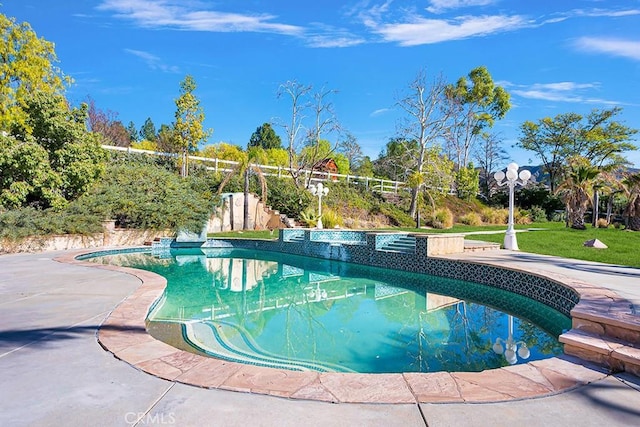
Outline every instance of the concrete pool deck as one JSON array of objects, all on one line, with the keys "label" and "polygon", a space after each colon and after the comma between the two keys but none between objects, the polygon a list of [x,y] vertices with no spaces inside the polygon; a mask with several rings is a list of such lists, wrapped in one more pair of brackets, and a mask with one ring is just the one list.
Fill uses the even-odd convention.
[{"label": "concrete pool deck", "polygon": [[[332,404],[325,401],[313,401],[309,395],[288,396],[285,391],[297,387],[296,391],[304,389],[299,377],[283,381],[279,374],[272,377],[274,396],[233,391],[251,391],[257,374],[264,383],[264,374],[218,364],[216,370],[191,371],[191,383],[212,381],[226,386],[213,389],[185,385],[178,377],[189,373],[193,359],[183,359],[147,335],[138,317],[157,296],[157,291],[140,285],[153,282],[155,275],[136,272],[134,276],[120,271],[54,262],[55,257],[73,257],[73,252],[60,253],[21,254],[0,256],[0,371],[1,375],[0,425],[212,425],[385,425],[513,425],[518,422],[530,425],[640,425],[640,379],[630,375],[608,375],[602,370],[573,358],[552,359],[554,363],[542,361],[538,373],[547,373],[534,382],[553,386],[533,394],[530,388],[519,389],[513,378],[526,376],[525,372],[487,376],[483,381],[472,379],[452,392],[462,398],[444,403],[418,397],[420,381],[416,380],[410,397],[396,387],[393,378],[381,376],[380,384],[371,384],[352,377],[343,383],[328,373],[326,380],[308,384],[307,393],[316,392],[325,397],[328,390],[334,397],[319,400],[346,402],[363,401],[358,395],[378,395],[378,402],[389,402],[389,396],[400,395],[395,404],[353,403]],[[528,267],[565,274],[610,288],[632,301],[640,288],[640,271],[625,268],[619,276],[599,265],[504,251],[463,255],[465,259],[492,262],[526,263]],[[100,340],[111,340],[110,350],[130,363],[117,359],[97,344],[97,330],[104,323]],[[495,394],[495,390],[506,385],[511,389],[508,400]],[[170,381],[141,371],[155,369]],[[218,376],[201,374],[218,371]],[[136,301],[127,297],[138,294]]]}]

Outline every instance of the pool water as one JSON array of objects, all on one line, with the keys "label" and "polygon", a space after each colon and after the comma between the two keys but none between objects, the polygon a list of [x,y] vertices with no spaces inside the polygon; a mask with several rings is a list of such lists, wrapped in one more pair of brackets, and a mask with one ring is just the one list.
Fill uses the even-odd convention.
[{"label": "pool water", "polygon": [[[156,258],[149,252],[121,253],[91,258],[96,262],[115,264],[152,271],[167,278],[167,287],[163,296],[153,307],[148,318],[148,329],[152,335],[176,347],[196,353],[254,365],[300,370],[371,373],[458,371],[479,371],[556,356],[563,353],[557,337],[571,325],[569,318],[546,306],[524,297],[484,285],[432,276],[283,254],[235,249],[172,250],[170,258]],[[508,338],[510,343],[517,343],[518,352],[504,352]]]}]

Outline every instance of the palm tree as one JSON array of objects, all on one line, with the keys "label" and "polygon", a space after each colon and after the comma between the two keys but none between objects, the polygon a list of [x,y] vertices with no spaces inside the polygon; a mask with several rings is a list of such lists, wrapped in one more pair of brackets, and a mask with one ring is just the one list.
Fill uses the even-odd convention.
[{"label": "palm tree", "polygon": [[264,150],[254,147],[245,152],[239,162],[229,171],[221,183],[218,189],[218,196],[222,193],[224,188],[230,181],[235,174],[243,175],[244,179],[244,192],[243,215],[243,230],[248,230],[250,221],[249,210],[249,190],[250,176],[253,172],[258,178],[261,186],[261,200],[266,204],[267,190],[267,182],[261,170],[255,162],[260,162],[264,154]]},{"label": "palm tree", "polygon": [[584,216],[589,206],[592,202],[592,194],[594,186],[594,180],[600,173],[599,169],[589,164],[574,164],[572,164],[565,179],[557,188],[556,193],[560,195],[565,203],[567,215],[567,223],[571,228],[583,230],[586,229],[584,220]]},{"label": "palm tree", "polygon": [[625,210],[625,215],[627,218],[627,228],[634,231],[640,231],[640,172],[627,177],[622,181],[628,200],[628,204]]}]

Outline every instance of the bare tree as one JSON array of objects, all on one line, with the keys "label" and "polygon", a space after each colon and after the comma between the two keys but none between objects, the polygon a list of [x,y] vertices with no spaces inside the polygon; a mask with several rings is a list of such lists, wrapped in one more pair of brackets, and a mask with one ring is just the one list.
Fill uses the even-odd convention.
[{"label": "bare tree", "polygon": [[499,135],[491,133],[482,133],[473,153],[475,159],[481,169],[480,174],[482,192],[486,198],[490,196],[492,173],[498,164],[504,162],[508,159],[508,155],[502,146],[503,141]]},{"label": "bare tree", "polygon": [[448,117],[447,112],[443,107],[446,85],[442,76],[436,77],[431,85],[427,87],[426,70],[420,70],[417,76],[409,85],[407,94],[398,101],[397,105],[408,115],[399,125],[399,132],[403,137],[404,141],[417,144],[413,158],[415,174],[411,182],[412,186],[410,210],[409,214],[415,218],[417,211],[417,205],[419,192],[424,185],[424,178],[423,173],[428,169],[427,162],[432,161],[434,150],[440,152],[440,147],[438,141],[444,137]]},{"label": "bare tree", "polygon": [[338,151],[343,154],[347,158],[351,170],[357,169],[360,165],[364,157],[361,146],[359,145],[355,136],[347,132],[344,140],[339,143],[338,147]]},{"label": "bare tree", "polygon": [[289,123],[282,123],[280,124],[285,130],[288,145],[289,161],[289,167],[295,182],[298,186],[298,177],[294,170],[298,170],[297,166],[297,146],[300,142],[299,137],[300,132],[303,128],[304,113],[310,104],[304,100],[313,87],[309,85],[304,85],[295,80],[280,84],[277,97],[288,96],[291,101],[291,118]]},{"label": "bare tree", "polygon": [[[313,170],[317,163],[335,151],[337,147],[337,143],[330,147],[329,151],[321,149],[321,142],[325,134],[329,134],[341,131],[341,127],[337,119],[333,108],[333,104],[326,99],[331,95],[338,92],[332,89],[326,89],[323,87],[320,91],[314,94],[311,108],[313,112],[314,124],[307,132],[306,141],[307,144],[304,151],[304,155],[301,156],[301,168]],[[308,179],[304,187],[309,185]]]}]

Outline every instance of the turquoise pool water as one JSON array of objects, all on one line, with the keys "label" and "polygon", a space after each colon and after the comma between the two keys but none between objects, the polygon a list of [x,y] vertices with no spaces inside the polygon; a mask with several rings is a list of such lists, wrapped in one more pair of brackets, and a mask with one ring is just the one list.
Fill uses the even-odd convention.
[{"label": "turquoise pool water", "polygon": [[563,352],[557,337],[572,324],[569,318],[546,306],[524,297],[483,285],[433,276],[290,255],[237,249],[172,250],[170,257],[156,258],[149,252],[121,253],[92,257],[92,261],[138,268],[155,272],[167,278],[167,289],[148,315],[148,327],[151,334],[181,349],[224,359],[263,366],[301,370],[372,373],[456,371],[477,371],[556,356]]}]

